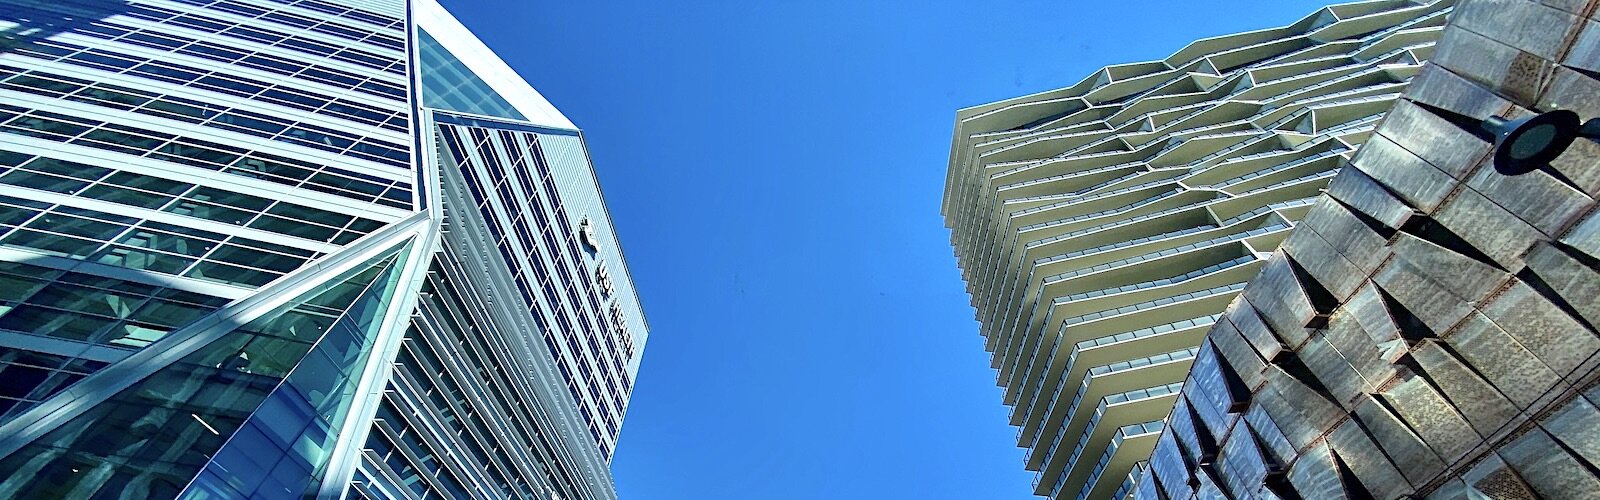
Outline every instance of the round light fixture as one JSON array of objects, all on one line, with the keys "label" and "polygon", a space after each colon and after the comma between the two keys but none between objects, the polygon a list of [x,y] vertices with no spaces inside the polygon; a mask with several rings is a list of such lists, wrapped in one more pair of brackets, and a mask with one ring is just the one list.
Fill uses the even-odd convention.
[{"label": "round light fixture", "polygon": [[1565,151],[1579,134],[1580,122],[1578,115],[1571,111],[1558,109],[1530,117],[1512,120],[1497,116],[1491,116],[1482,122],[1483,129],[1495,135],[1495,146],[1493,163],[1496,170],[1505,175],[1518,175],[1534,171],[1547,164]]}]

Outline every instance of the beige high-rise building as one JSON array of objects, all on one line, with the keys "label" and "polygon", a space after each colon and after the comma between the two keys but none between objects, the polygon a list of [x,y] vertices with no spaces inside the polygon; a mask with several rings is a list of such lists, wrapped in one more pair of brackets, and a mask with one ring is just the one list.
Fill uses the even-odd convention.
[{"label": "beige high-rise building", "polygon": [[1124,495],[1132,486],[1130,471],[1148,458],[1204,336],[1359,145],[1363,144],[1432,51],[1453,1],[1378,1],[1341,4],[1321,9],[1290,26],[1199,40],[1163,60],[1109,66],[1070,87],[958,110],[942,211],[1007,405],[1029,470],[1037,471],[1034,493],[1054,498],[1102,498]]}]

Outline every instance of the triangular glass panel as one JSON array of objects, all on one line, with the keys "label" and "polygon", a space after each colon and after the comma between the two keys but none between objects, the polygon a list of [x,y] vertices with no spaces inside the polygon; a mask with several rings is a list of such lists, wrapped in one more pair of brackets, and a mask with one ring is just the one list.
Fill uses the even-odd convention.
[{"label": "triangular glass panel", "polygon": [[354,400],[358,376],[368,364],[384,311],[395,296],[402,266],[396,265],[371,283],[331,326],[299,363],[223,447],[180,497],[195,499],[224,498],[297,498],[306,495],[314,495],[340,429]]},{"label": "triangular glass panel", "polygon": [[418,30],[422,101],[425,107],[526,121],[526,117],[519,112],[505,99],[426,31]]},{"label": "triangular glass panel", "polygon": [[[178,495],[280,384],[300,367],[315,343],[319,350],[336,336],[324,334],[349,317],[360,317],[354,326],[365,328],[383,307],[367,299],[379,288],[378,296],[389,297],[399,267],[397,260],[405,249],[397,248],[326,282],[266,314],[227,333],[91,407],[0,460],[0,498],[170,498]],[[93,376],[83,384],[95,384]]]}]

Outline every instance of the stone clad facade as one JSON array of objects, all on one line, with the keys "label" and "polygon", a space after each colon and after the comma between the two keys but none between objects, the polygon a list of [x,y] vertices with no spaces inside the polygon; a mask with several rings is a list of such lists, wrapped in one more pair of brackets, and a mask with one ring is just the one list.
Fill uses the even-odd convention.
[{"label": "stone clad facade", "polygon": [[1478,122],[1493,115],[1515,119],[1560,108],[1587,119],[1600,117],[1600,25],[1593,17],[1600,1],[1471,0],[1458,3],[1431,59],[1377,129],[1247,287],[1210,331],[1136,489],[1132,498],[1583,498],[1599,492],[1600,427],[1600,335],[1600,216],[1593,211],[1600,188],[1600,143],[1581,138],[1545,168],[1519,175],[1503,175],[1490,163],[1495,143]]}]

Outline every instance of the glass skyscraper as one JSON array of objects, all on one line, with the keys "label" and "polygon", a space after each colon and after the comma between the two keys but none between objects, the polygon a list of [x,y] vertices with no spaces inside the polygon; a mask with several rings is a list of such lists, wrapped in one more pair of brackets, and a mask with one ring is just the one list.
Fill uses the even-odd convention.
[{"label": "glass skyscraper", "polygon": [[578,129],[435,2],[391,0],[0,0],[0,498],[289,498],[307,495],[385,498],[494,497],[615,498],[608,468],[648,331]]}]

